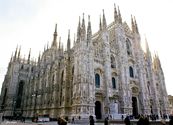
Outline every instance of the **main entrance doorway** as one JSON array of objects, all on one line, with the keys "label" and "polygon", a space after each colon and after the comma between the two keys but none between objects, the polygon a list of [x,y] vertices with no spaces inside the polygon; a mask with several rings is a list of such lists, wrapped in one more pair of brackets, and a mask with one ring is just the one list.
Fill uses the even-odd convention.
[{"label": "main entrance doorway", "polygon": [[95,104],[95,111],[96,119],[101,119],[102,118],[101,109],[101,102],[100,101],[96,101]]},{"label": "main entrance doorway", "polygon": [[136,97],[132,97],[132,102],[133,112],[133,116],[137,116],[138,115],[138,111],[137,98]]}]

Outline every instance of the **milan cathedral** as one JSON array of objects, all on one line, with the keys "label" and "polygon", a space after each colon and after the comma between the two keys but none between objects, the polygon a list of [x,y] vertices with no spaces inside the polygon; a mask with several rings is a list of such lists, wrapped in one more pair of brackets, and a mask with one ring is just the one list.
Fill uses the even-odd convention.
[{"label": "milan cathedral", "polygon": [[152,57],[147,41],[146,41],[146,51],[143,50],[141,46],[141,39],[136,20],[132,15],[131,18],[131,29],[124,20],[123,22],[119,8],[114,7],[114,20],[111,24],[107,25],[104,10],[102,17],[100,17],[99,29],[96,33],[92,34],[92,30],[90,16],[88,16],[86,27],[84,15],[82,19],[79,18],[79,21],[77,29],[77,37],[73,42],[73,47],[71,47],[72,43],[70,37],[70,32],[69,30],[66,50],[64,50],[63,43],[58,36],[56,24],[51,46],[44,49],[43,53],[40,53],[38,58],[36,61],[31,59],[31,50],[27,58],[21,58],[21,49],[17,47],[16,50],[9,63],[2,87],[1,94],[0,109],[6,117],[14,116],[33,117],[36,115],[47,115],[51,118],[54,119],[60,116],[65,117],[86,119],[91,115],[98,119],[102,119],[109,115],[113,118],[119,117],[120,114],[127,114],[136,116],[139,114],[156,114],[160,116],[164,114],[168,114],[168,100],[167,91],[165,85],[164,75],[158,54],[156,54]]}]

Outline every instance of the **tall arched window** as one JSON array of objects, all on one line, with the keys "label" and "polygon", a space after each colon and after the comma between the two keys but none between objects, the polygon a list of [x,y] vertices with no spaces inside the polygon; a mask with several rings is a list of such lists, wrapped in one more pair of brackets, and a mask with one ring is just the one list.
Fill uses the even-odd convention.
[{"label": "tall arched window", "polygon": [[96,88],[100,88],[100,75],[96,73],[95,76],[95,84]]},{"label": "tall arched window", "polygon": [[150,82],[148,82],[147,85],[148,91],[150,95]]},{"label": "tall arched window", "polygon": [[134,77],[133,69],[130,65],[129,69],[130,77]]},{"label": "tall arched window", "polygon": [[158,92],[159,90],[159,85],[160,84],[156,83],[156,88]]},{"label": "tall arched window", "polygon": [[146,74],[146,78],[148,78],[148,72],[147,68],[145,68]]},{"label": "tall arched window", "polygon": [[63,87],[63,83],[64,71],[62,71],[61,78],[60,93],[60,107],[61,105],[63,100],[62,99],[62,95]]},{"label": "tall arched window", "polygon": [[111,68],[116,68],[115,60],[114,56],[111,55]]},{"label": "tall arched window", "polygon": [[74,71],[74,67],[73,65],[72,72],[72,81],[73,83]]},{"label": "tall arched window", "polygon": [[116,89],[116,81],[114,77],[112,77],[112,85],[113,89]]},{"label": "tall arched window", "polygon": [[131,49],[131,44],[129,39],[127,37],[126,42],[126,44],[127,54],[130,55],[132,54]]}]

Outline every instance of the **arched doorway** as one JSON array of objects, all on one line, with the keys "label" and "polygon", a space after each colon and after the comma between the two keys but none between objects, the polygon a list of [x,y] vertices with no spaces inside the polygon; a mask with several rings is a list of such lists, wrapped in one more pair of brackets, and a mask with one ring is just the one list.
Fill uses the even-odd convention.
[{"label": "arched doorway", "polygon": [[101,109],[101,102],[100,101],[96,101],[95,104],[95,111],[96,119],[101,119],[102,118]]},{"label": "arched doorway", "polygon": [[137,98],[136,97],[132,97],[132,102],[133,112],[133,116],[137,116],[138,115],[138,111]]}]

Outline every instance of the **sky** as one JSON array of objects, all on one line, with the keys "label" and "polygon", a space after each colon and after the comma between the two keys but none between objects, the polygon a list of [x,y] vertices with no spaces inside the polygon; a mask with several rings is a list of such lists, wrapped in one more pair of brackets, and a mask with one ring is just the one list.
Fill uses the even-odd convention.
[{"label": "sky", "polygon": [[94,33],[98,30],[99,26],[99,18],[102,13],[102,9],[104,9],[107,22],[108,25],[113,21],[114,3],[120,8],[121,13],[123,21],[126,21],[131,27],[131,14],[135,16],[136,18],[140,34],[142,39],[141,42],[145,41],[144,40],[144,36],[146,36],[151,52],[157,51],[161,61],[161,63],[165,77],[165,81],[168,94],[173,95],[172,71],[173,69],[173,56],[172,58],[173,50],[172,45],[173,39],[172,35],[173,23],[173,17],[171,13],[173,10],[173,0],[98,0],[33,0],[0,0],[0,67],[0,88],[7,70],[8,65],[12,52],[14,53],[17,45],[21,47],[21,56],[27,58],[30,47],[31,49],[31,57],[38,58],[39,52],[43,52],[44,46],[48,44],[50,46],[53,39],[53,34],[56,22],[57,23],[58,37],[61,36],[61,40],[64,44],[66,46],[68,31],[70,28],[71,35],[71,39],[73,39],[75,33],[76,35],[78,21],[80,16],[85,12],[85,17],[86,23],[88,15],[92,16],[91,17],[92,32]]}]

